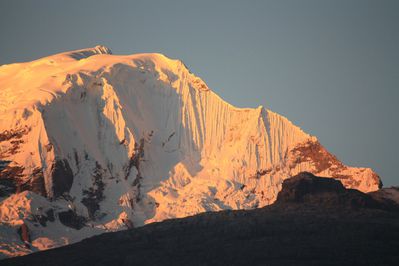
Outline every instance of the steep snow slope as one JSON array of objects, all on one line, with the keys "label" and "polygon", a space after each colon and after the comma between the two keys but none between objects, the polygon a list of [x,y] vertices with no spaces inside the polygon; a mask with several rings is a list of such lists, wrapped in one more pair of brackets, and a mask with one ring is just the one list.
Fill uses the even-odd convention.
[{"label": "steep snow slope", "polygon": [[[143,54],[124,56],[111,55],[109,48],[99,46],[60,54],[25,63],[0,66],[0,198],[1,235],[15,235],[21,225],[28,230],[30,238],[23,243],[18,237],[1,239],[0,250],[8,256],[64,244],[101,232],[120,229],[175,217],[182,217],[202,212],[229,209],[248,209],[264,206],[273,203],[284,179],[303,171],[340,179],[345,186],[367,192],[377,190],[381,184],[379,177],[369,168],[346,167],[321,146],[316,138],[304,132],[285,118],[264,108],[237,108],[225,102],[208,88],[202,80],[189,72],[181,61],[170,59],[160,54]],[[48,211],[53,212],[54,219],[49,218]]]}]

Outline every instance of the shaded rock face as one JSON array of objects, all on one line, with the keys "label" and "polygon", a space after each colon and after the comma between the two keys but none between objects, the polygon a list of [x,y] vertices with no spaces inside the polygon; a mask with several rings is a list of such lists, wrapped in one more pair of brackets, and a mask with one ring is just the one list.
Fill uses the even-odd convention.
[{"label": "shaded rock face", "polygon": [[63,193],[67,192],[71,189],[73,182],[73,173],[71,168],[69,165],[68,160],[64,159],[62,160],[56,160],[56,161],[53,165],[52,169],[53,191],[53,197],[57,197],[62,195]]},{"label": "shaded rock face", "polygon": [[[3,261],[3,265],[180,265],[397,265],[399,254],[397,250],[399,243],[399,209],[389,208],[385,204],[379,203],[370,196],[359,191],[345,188],[339,181],[315,176],[305,172],[286,180],[275,204],[260,209],[245,211],[224,211],[216,213],[205,213],[181,219],[173,219],[130,230],[100,235],[69,246]],[[341,208],[347,206],[352,208]]]},{"label": "shaded rock face", "polygon": [[60,212],[58,215],[61,223],[68,227],[73,228],[77,230],[79,230],[84,227],[86,223],[86,219],[83,217],[76,214],[76,212],[69,210],[70,211]]},{"label": "shaded rock face", "polygon": [[[37,221],[42,227],[46,227],[47,226],[47,222],[54,222],[55,220],[54,214],[54,210],[52,209],[50,209],[46,211],[45,214],[32,215],[35,221]],[[37,227],[37,224],[36,225]]]},{"label": "shaded rock face", "polygon": [[104,190],[105,185],[103,181],[103,176],[105,172],[105,171],[98,162],[96,162],[96,166],[92,175],[93,181],[93,185],[88,190],[84,190],[83,193],[84,197],[81,202],[87,207],[90,219],[95,219],[95,213],[100,209],[100,205],[99,204],[104,198],[103,192]]}]

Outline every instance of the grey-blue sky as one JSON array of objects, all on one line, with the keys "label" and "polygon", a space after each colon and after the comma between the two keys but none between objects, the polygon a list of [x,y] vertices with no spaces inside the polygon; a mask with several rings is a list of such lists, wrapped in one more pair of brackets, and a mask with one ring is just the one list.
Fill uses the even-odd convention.
[{"label": "grey-blue sky", "polygon": [[311,134],[316,135],[325,146],[347,164],[372,167],[382,176],[385,185],[398,185],[399,146],[398,141],[399,131],[397,103],[399,99],[399,1],[353,1],[349,0],[339,1],[204,1],[17,1],[0,1],[0,64],[32,60],[53,53],[104,44],[117,54],[126,54],[146,52],[160,52],[170,57],[182,59],[192,71],[203,78],[211,88],[229,102],[242,107],[262,105],[282,114]]}]

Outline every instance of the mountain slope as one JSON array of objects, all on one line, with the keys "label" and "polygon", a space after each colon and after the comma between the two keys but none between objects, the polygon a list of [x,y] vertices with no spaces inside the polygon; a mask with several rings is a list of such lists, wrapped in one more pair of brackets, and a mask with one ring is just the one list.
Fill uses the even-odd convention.
[{"label": "mountain slope", "polygon": [[[285,118],[265,108],[237,108],[225,102],[207,87],[203,81],[191,73],[181,61],[171,59],[159,54],[143,54],[124,56],[112,55],[108,47],[99,46],[60,54],[25,63],[0,66],[0,192],[1,242],[0,251],[7,256],[20,254],[70,243],[91,235],[106,231],[113,231],[171,218],[183,217],[203,212],[230,209],[251,209],[273,203],[284,179],[304,171],[338,179],[347,187],[367,192],[377,190],[381,185],[380,179],[370,168],[347,167],[322,147],[316,138],[304,132]],[[22,242],[16,232],[22,226],[29,229],[31,239]],[[49,220],[44,227],[36,217]],[[50,221],[48,212],[54,213],[54,221]]]},{"label": "mountain slope", "polygon": [[127,231],[105,234],[88,239],[73,245],[4,261],[5,265],[156,265],[320,265],[397,265],[399,237],[399,206],[388,201],[377,201],[371,196],[355,190],[345,189],[340,182],[327,178],[320,178],[307,173],[302,173],[292,178],[284,181],[282,189],[275,204],[260,209],[241,211],[224,211],[216,213],[206,213],[186,218],[170,220]]}]

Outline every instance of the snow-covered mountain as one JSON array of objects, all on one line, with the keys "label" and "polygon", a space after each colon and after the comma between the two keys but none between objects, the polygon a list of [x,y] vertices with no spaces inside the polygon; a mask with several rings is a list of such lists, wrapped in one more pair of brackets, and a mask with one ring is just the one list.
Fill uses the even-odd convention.
[{"label": "snow-covered mountain", "polygon": [[227,103],[209,89],[204,82],[189,71],[181,61],[170,59],[160,54],[112,55],[107,47],[97,46],[92,48],[58,54],[27,63],[0,66],[0,252],[5,256],[13,256],[67,244],[95,234],[123,229],[175,217],[184,217],[202,212],[229,209],[250,209],[264,206],[274,202],[283,180],[303,171],[338,179],[347,187],[367,192],[378,190],[381,185],[380,178],[369,168],[358,168],[345,166],[319,143],[317,138],[306,133],[285,118],[261,106],[257,108],[237,108]]}]

